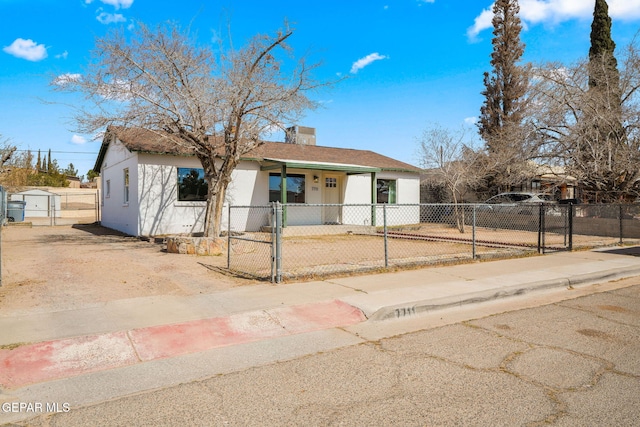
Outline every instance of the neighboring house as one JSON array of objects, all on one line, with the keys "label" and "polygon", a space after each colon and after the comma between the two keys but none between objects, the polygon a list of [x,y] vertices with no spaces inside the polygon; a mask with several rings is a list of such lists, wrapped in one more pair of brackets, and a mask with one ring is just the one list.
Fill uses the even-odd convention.
[{"label": "neighboring house", "polygon": [[79,177],[66,175],[65,178],[68,183],[69,183],[68,188],[81,188],[81,181]]},{"label": "neighboring house", "polygon": [[536,165],[536,177],[532,180],[531,185],[532,190],[553,195],[557,200],[570,199],[576,198],[576,188],[578,185],[578,180],[574,177],[566,173],[564,167],[560,166],[556,166]]},{"label": "neighboring house", "polygon": [[[384,217],[380,206],[374,209],[364,206],[358,209],[352,207],[301,209],[316,204],[367,204],[386,203],[397,212],[389,217],[388,224],[419,223],[419,168],[370,151],[316,146],[315,137],[305,145],[279,142],[265,142],[244,156],[233,173],[231,182],[227,189],[226,202],[234,206],[264,206],[276,200],[287,204],[286,226],[332,224],[381,225]],[[102,200],[102,225],[131,235],[144,236],[202,232],[207,192],[201,164],[192,152],[175,143],[170,136],[142,129],[108,128],[93,170],[100,172]],[[246,231],[254,231],[269,224],[267,215],[247,215],[241,227],[232,222],[234,230],[239,227]],[[223,230],[228,223],[226,207],[223,216]],[[403,204],[415,204],[411,207],[397,206]],[[306,131],[314,129],[299,127]]]}]

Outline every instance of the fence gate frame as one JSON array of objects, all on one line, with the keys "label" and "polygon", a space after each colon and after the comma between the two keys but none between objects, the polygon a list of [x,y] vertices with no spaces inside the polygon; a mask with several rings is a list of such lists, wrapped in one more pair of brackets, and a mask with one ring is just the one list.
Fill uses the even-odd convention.
[{"label": "fence gate frame", "polygon": [[232,206],[230,203],[228,207],[227,234],[227,269],[231,272],[232,244],[232,240],[244,241],[259,244],[270,245],[270,265],[271,269],[270,280],[273,283],[281,283],[282,279],[282,236],[283,214],[283,207],[281,203],[277,202],[272,202],[269,207],[269,216],[270,220],[269,224],[271,235],[271,240],[259,240],[235,235],[231,229],[232,209],[247,208],[251,208],[251,206]]}]

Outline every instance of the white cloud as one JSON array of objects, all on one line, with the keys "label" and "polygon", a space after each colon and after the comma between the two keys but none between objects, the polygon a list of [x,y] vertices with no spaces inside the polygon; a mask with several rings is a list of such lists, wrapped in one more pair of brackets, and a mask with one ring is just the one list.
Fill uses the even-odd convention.
[{"label": "white cloud", "polygon": [[[116,10],[121,8],[125,9],[129,8],[133,4],[134,0],[99,0],[104,4],[105,4],[113,6]],[[85,4],[89,4],[93,3],[94,0],[85,0]]]},{"label": "white cloud", "polygon": [[359,70],[367,66],[373,62],[379,60],[387,59],[388,57],[384,55],[380,55],[379,53],[375,52],[357,60],[357,61],[353,63],[350,72],[355,75]]},{"label": "white cloud", "polygon": [[7,53],[19,58],[25,59],[31,61],[39,61],[47,57],[46,47],[42,44],[37,44],[30,39],[17,38],[11,45],[4,48],[3,50]]},{"label": "white cloud", "polygon": [[422,5],[422,3],[433,3],[436,1],[434,0],[417,0],[420,5]]},{"label": "white cloud", "polygon": [[126,22],[126,18],[121,14],[113,14],[105,12],[101,12],[96,18],[100,23],[104,24],[108,24],[120,22]]},{"label": "white cloud", "polygon": [[474,21],[474,25],[470,27],[467,31],[468,38],[471,40],[475,40],[475,39],[482,30],[492,27],[492,22],[493,14],[492,10],[493,6],[489,6],[491,8],[483,10],[481,14],[476,17]]},{"label": "white cloud", "polygon": [[65,51],[61,54],[55,55],[55,58],[60,59],[67,59],[68,57],[68,51]]},{"label": "white cloud", "polygon": [[473,124],[477,123],[478,119],[478,117],[468,117],[464,119],[464,123],[469,125],[473,125]]},{"label": "white cloud", "polygon": [[[581,0],[519,0],[520,17],[524,24],[550,23],[554,24],[573,19],[589,19],[593,14],[594,2]],[[609,14],[614,20],[632,20],[640,18],[640,0],[608,0]],[[493,4],[474,19],[474,24],[466,31],[471,41],[482,31],[492,27]]]},{"label": "white cloud", "polygon": [[81,79],[81,75],[76,73],[77,74],[68,73],[67,74],[63,74],[56,77],[53,82],[56,85],[62,86],[63,85],[79,81]]},{"label": "white cloud", "polygon": [[86,143],[88,141],[84,137],[77,135],[74,134],[71,139],[70,141],[72,144],[81,145]]},{"label": "white cloud", "polygon": [[110,5],[116,8],[117,9],[121,8],[126,9],[130,7],[133,3],[134,0],[100,0],[102,3]]}]

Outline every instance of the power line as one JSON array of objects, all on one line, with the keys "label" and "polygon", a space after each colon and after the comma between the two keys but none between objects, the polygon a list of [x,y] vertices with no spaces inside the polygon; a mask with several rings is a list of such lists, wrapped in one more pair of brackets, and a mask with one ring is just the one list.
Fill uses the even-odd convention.
[{"label": "power line", "polygon": [[[52,155],[53,153],[60,154],[87,154],[96,155],[99,153],[97,152],[84,152],[64,151],[51,151]],[[16,150],[16,152],[33,152],[38,150],[32,150],[26,149],[28,150]]]}]

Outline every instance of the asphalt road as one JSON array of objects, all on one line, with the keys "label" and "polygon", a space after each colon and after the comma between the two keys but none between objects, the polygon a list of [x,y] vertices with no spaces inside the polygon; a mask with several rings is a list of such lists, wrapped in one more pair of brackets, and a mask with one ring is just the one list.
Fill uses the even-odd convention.
[{"label": "asphalt road", "polygon": [[49,426],[130,426],[305,425],[358,425],[571,426],[631,426],[640,424],[640,277],[631,286],[532,308],[523,309],[404,334],[273,364],[226,374],[41,417],[18,425]]}]

